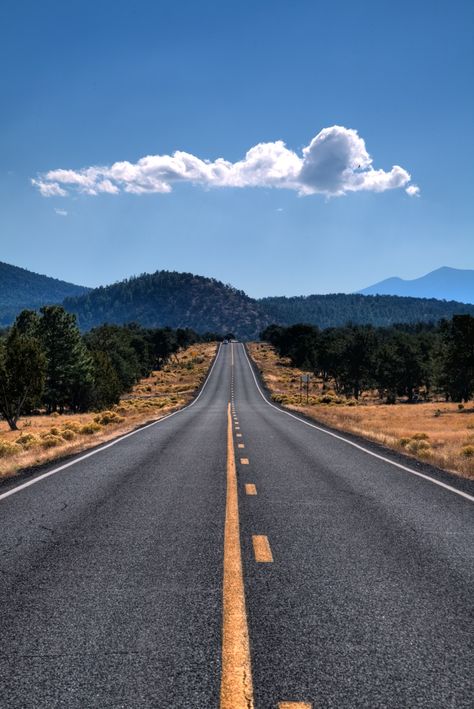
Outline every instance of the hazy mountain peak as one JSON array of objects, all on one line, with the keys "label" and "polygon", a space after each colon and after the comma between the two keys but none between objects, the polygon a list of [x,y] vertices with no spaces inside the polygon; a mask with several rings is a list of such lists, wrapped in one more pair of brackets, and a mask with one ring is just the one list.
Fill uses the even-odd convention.
[{"label": "hazy mountain peak", "polygon": [[469,303],[474,303],[474,270],[466,269],[460,269],[443,266],[421,277],[413,279],[405,279],[394,276],[363,289],[358,292],[364,295],[386,295],[409,296],[425,298],[432,298]]}]

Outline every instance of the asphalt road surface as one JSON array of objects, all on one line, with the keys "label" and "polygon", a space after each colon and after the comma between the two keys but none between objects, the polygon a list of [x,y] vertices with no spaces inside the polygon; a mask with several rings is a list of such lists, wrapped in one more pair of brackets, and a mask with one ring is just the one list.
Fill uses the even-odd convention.
[{"label": "asphalt road surface", "polygon": [[58,465],[0,487],[0,708],[156,708],[287,709],[366,707],[473,707],[474,489],[443,474],[415,475],[417,465],[353,440],[334,436],[270,405],[261,392],[241,343],[222,346],[200,397],[189,408],[86,456],[78,456],[66,467]]}]

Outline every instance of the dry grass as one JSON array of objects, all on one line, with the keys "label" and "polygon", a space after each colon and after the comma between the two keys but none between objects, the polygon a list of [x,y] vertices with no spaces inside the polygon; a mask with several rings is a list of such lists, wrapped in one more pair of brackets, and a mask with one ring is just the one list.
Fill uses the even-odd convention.
[{"label": "dry grass", "polygon": [[275,401],[337,429],[354,433],[398,451],[453,472],[463,477],[474,479],[474,406],[470,404],[460,409],[457,404],[440,401],[427,403],[386,405],[378,402],[374,393],[366,394],[359,403],[337,396],[328,384],[318,381],[312,382],[309,401],[306,405],[306,395],[301,402],[299,377],[302,371],[290,366],[288,361],[278,357],[271,345],[252,343],[249,350],[260,371]]},{"label": "dry grass", "polygon": [[10,431],[6,422],[0,420],[0,479],[13,476],[22,469],[42,464],[86,449],[107,441],[132,430],[145,423],[157,420],[167,414],[184,406],[190,402],[197,388],[203,381],[216,350],[215,343],[195,344],[179,355],[178,361],[173,361],[163,369],[140,381],[112,410],[95,413],[64,415],[43,415],[20,419],[18,431]]}]

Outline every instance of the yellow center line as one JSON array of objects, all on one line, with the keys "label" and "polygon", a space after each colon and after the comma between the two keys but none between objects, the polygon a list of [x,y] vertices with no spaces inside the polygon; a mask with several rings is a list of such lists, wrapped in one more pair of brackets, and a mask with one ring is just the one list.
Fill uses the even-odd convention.
[{"label": "yellow center line", "polygon": [[280,702],[278,705],[278,709],[312,709],[312,703],[306,702],[295,702],[290,701],[286,702]]},{"label": "yellow center line", "polygon": [[268,563],[273,562],[273,557],[270,546],[267,536],[263,535],[252,535],[252,541],[254,550],[255,560],[258,562]]},{"label": "yellow center line", "polygon": [[228,408],[227,450],[227,483],[224,546],[223,601],[222,658],[222,670],[220,700],[220,709],[253,709],[254,705],[248,628],[246,611],[240,539],[237,479],[231,417],[229,403]]},{"label": "yellow center line", "polygon": [[255,484],[250,483],[246,483],[248,484],[245,484],[245,490],[247,495],[257,495],[257,492]]}]

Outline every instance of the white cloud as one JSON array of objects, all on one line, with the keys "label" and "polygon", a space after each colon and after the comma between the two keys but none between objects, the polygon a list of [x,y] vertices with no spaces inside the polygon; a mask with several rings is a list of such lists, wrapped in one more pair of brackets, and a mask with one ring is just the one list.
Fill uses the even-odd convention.
[{"label": "white cloud", "polygon": [[43,196],[64,196],[72,191],[93,195],[101,193],[114,194],[125,192],[137,194],[150,193],[170,193],[175,183],[186,182],[210,188],[274,187],[293,190],[302,195],[321,194],[328,196],[340,196],[350,192],[363,191],[379,192],[404,187],[410,196],[419,195],[419,187],[410,184],[411,175],[403,168],[395,164],[389,171],[374,169],[364,141],[355,130],[339,126],[322,129],[302,151],[301,155],[287,148],[283,141],[260,143],[250,149],[242,160],[233,163],[221,158],[212,161],[204,160],[184,151],[177,151],[171,155],[148,155],[133,163],[126,161],[116,162],[109,166],[92,166],[77,170],[59,169],[48,171],[32,181]]},{"label": "white cloud", "polygon": [[420,189],[417,185],[413,184],[411,184],[405,189],[406,193],[410,196],[416,196],[416,197],[420,195]]},{"label": "white cloud", "polygon": [[56,183],[47,181],[41,178],[37,180],[33,179],[32,178],[31,183],[38,188],[42,196],[46,197],[55,196],[66,196],[67,192]]},{"label": "white cloud", "polygon": [[67,211],[63,209],[55,208],[54,210],[57,215],[64,216],[64,217],[68,215],[68,213]]}]

